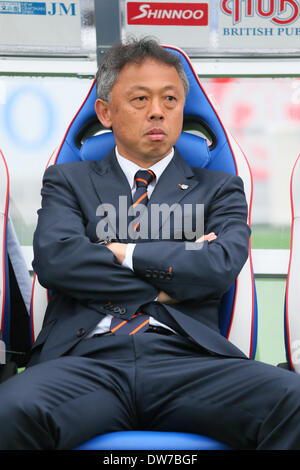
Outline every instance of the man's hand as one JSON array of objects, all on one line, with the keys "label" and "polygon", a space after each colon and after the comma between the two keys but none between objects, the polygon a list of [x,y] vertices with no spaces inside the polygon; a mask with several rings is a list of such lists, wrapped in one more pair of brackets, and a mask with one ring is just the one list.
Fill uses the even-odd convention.
[{"label": "man's hand", "polygon": [[160,291],[157,297],[157,301],[166,304],[175,304],[179,302],[178,300],[171,297],[166,293],[164,291]]},{"label": "man's hand", "polygon": [[125,258],[127,244],[123,243],[115,242],[111,242],[106,245],[107,248],[111,250],[117,259],[120,264],[122,264]]},{"label": "man's hand", "polygon": [[195,241],[199,243],[200,242],[206,241],[210,242],[216,239],[217,237],[217,236],[214,232],[210,232],[208,235],[204,235],[202,236],[198,239]]}]

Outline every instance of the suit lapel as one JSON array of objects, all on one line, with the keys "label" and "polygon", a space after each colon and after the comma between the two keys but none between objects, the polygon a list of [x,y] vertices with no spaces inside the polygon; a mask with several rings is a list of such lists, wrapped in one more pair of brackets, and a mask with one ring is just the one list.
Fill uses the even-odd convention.
[{"label": "suit lapel", "polygon": [[[135,216],[128,216],[130,206],[132,205],[132,200],[131,189],[127,179],[117,161],[114,150],[109,155],[99,162],[94,161],[90,175],[95,190],[98,196],[100,204],[109,204],[114,208],[116,219],[110,218],[111,226],[113,229],[114,237],[123,241],[133,241],[127,234],[128,224],[134,221]],[[174,205],[178,204],[200,183],[194,178],[194,173],[192,169],[184,160],[180,155],[176,149],[173,158],[159,179],[149,200],[148,206],[148,210],[144,212],[141,218],[141,226],[145,224],[150,227],[151,221],[151,212],[154,205],[161,206],[159,205],[164,204],[170,208]],[[162,216],[157,227],[152,227],[151,232],[151,238],[159,238],[159,234],[163,225],[170,216],[170,211],[161,211]],[[142,239],[138,237],[135,241],[138,242]]]},{"label": "suit lapel", "polygon": [[90,174],[91,180],[99,199],[100,205],[110,205],[114,210],[116,219],[114,221],[114,217],[108,217],[114,230],[115,235],[114,236],[121,241],[127,241],[127,225],[126,226],[126,230],[124,225],[128,222],[127,216],[128,210],[132,203],[131,189],[126,177],[118,164],[114,150],[109,155],[99,162],[95,161]]}]

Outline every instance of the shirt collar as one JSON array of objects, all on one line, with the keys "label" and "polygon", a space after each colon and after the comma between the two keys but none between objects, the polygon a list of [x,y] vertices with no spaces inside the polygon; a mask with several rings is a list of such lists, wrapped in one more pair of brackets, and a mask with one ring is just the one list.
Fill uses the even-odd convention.
[{"label": "shirt collar", "polygon": [[[115,147],[116,158],[128,181],[131,189],[134,189],[135,185],[134,178],[136,171],[140,170],[144,170],[147,168],[142,168],[133,162],[124,157],[119,154],[117,147]],[[155,185],[159,178],[167,166],[170,162],[174,155],[174,148],[172,148],[171,152],[165,157],[153,165],[148,168],[154,172],[156,176],[155,181]]]}]

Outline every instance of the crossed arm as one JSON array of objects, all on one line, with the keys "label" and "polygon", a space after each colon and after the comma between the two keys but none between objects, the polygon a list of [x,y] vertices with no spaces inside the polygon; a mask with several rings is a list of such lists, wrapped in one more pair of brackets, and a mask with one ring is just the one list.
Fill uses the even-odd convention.
[{"label": "crossed arm", "polygon": [[[126,256],[126,252],[127,244],[115,242],[108,243],[106,246],[114,255],[120,264],[123,264]],[[178,303],[178,300],[170,296],[165,292],[161,290],[157,297],[157,301],[163,303],[167,304],[171,304]],[[205,241],[211,242],[217,238],[217,236],[213,231],[210,234],[204,235],[196,240],[196,243],[202,243]]]},{"label": "crossed arm", "polygon": [[[206,234],[202,239],[198,239],[195,244],[201,244],[198,249],[188,249],[187,243],[180,241],[150,241],[136,244],[133,255],[133,268],[136,275],[150,283],[158,289],[158,300],[167,303],[173,303],[177,301],[201,301],[219,298],[228,290],[238,275],[248,257],[250,229],[247,224],[247,217],[248,211],[241,178],[230,175],[223,176],[218,182],[218,186],[211,197],[207,198],[204,225]],[[109,245],[108,249],[113,252],[118,261],[123,262],[126,246],[117,243]],[[172,281],[162,278],[147,276],[149,269],[158,272],[172,271]]]},{"label": "crossed arm", "polygon": [[[142,304],[157,298],[162,302],[172,302],[190,300],[200,300],[218,297],[229,288],[241,269],[247,258],[250,232],[247,222],[247,208],[241,179],[229,176],[218,189],[207,213],[206,236],[201,249],[193,251],[185,250],[185,241],[149,241],[137,244],[134,251],[132,270],[121,265],[127,244],[115,243],[106,246],[93,243],[86,234],[86,215],[82,209],[84,199],[79,197],[76,178],[71,178],[61,165],[49,167],[45,174],[42,193],[42,207],[39,213],[38,223],[34,238],[34,257],[33,266],[42,285],[82,302],[92,304],[96,308],[110,301],[119,305],[127,305],[133,311]],[[149,279],[146,274],[147,268],[152,265],[156,269],[165,270],[172,266],[174,275],[171,282],[159,279]],[[82,181],[82,192],[87,200],[84,188],[89,180]]]}]

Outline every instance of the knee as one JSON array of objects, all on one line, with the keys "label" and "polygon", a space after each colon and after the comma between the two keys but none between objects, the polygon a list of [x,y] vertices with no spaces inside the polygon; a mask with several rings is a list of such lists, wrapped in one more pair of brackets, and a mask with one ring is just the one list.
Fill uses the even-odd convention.
[{"label": "knee", "polygon": [[17,375],[9,379],[0,385],[0,422],[3,424],[7,422],[8,427],[12,422],[13,420],[17,420],[19,416],[25,413],[30,415],[30,407],[32,407],[34,403],[34,399],[33,394],[29,387],[22,383],[22,377]]},{"label": "knee", "polygon": [[280,410],[284,413],[286,417],[293,415],[300,414],[300,376],[291,372],[289,374],[281,383],[280,386],[281,393],[277,397],[277,405],[273,411]]},{"label": "knee", "polygon": [[16,376],[3,383],[0,387],[0,450],[16,450],[39,449],[53,449],[55,444],[54,439],[49,434],[47,430],[47,425],[43,420],[43,402],[41,407],[38,401],[36,395],[35,387],[26,382],[22,377]]}]

